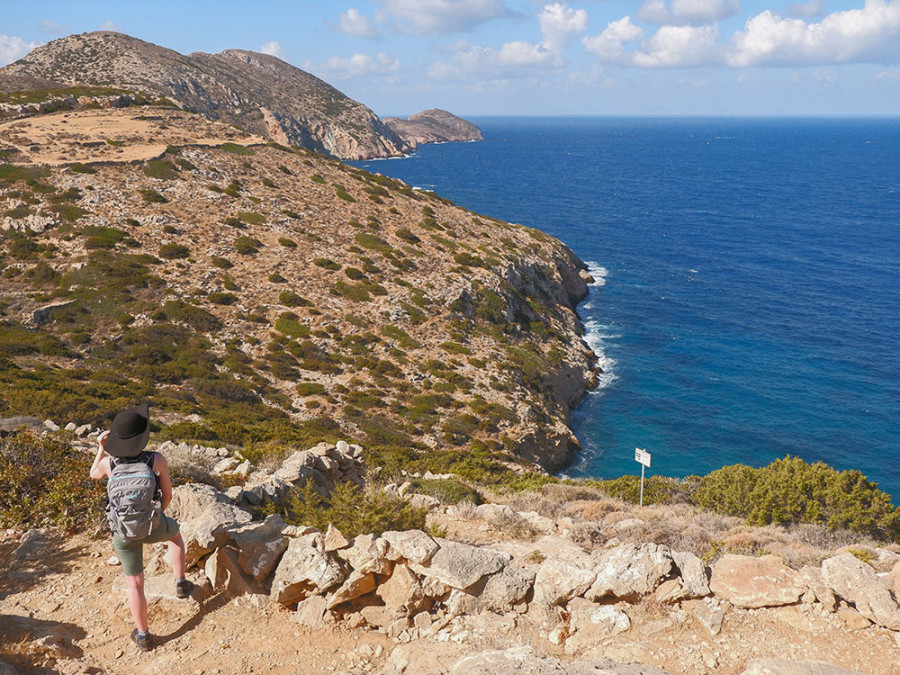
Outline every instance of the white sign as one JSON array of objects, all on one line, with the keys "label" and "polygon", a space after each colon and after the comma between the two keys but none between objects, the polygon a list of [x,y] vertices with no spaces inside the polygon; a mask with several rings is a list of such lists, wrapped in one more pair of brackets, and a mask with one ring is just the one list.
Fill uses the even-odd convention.
[{"label": "white sign", "polygon": [[651,454],[642,449],[636,448],[635,451],[635,461],[640,463],[646,467],[651,467]]}]

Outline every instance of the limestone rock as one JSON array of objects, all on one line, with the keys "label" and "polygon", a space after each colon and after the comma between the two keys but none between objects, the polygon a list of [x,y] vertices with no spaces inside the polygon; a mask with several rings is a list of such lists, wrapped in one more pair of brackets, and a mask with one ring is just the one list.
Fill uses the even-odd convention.
[{"label": "limestone rock", "polygon": [[709,632],[711,636],[718,636],[721,630],[725,615],[725,609],[717,599],[708,597],[702,600],[692,600],[685,602],[682,606]]},{"label": "limestone rock", "polygon": [[785,566],[781,558],[771,555],[763,556],[758,558],[731,554],[726,554],[713,566],[710,588],[716,596],[742,608],[756,608],[792,604],[798,601],[803,591],[797,579],[797,573]]},{"label": "limestone rock", "polygon": [[240,552],[239,563],[244,572],[259,580],[266,578],[275,568],[280,557],[288,547],[288,537],[282,533],[286,525],[278,514],[269,515],[264,522],[253,523],[229,530],[228,535]]},{"label": "limestone rock", "polygon": [[326,609],[332,609],[345,602],[348,602],[373,591],[376,587],[376,582],[374,574],[353,571],[343,584],[327,598]]},{"label": "limestone rock", "polygon": [[877,624],[893,630],[900,630],[900,608],[891,594],[880,581],[873,568],[849,553],[842,553],[822,562],[822,576],[825,583],[834,590],[837,595],[854,604],[861,615]]},{"label": "limestone rock", "polygon": [[698,597],[704,597],[710,594],[709,581],[706,567],[697,556],[689,552],[672,551],[671,555],[675,566],[680,571],[685,598]]},{"label": "limestone rock", "polygon": [[414,572],[423,576],[435,578],[453,588],[463,590],[477,582],[484,576],[498,572],[512,558],[507,554],[440,538],[437,541],[439,548],[431,558],[429,562],[424,564],[410,563],[410,567]]},{"label": "limestone rock", "polygon": [[313,595],[299,602],[296,610],[293,616],[293,620],[301,625],[313,628],[321,628],[324,622],[323,619],[328,608],[326,598],[319,595]]},{"label": "limestone rock", "polygon": [[406,565],[396,564],[392,576],[376,588],[376,595],[384,602],[385,606],[397,615],[407,617],[427,608],[429,604],[427,600],[419,580]]},{"label": "limestone rock", "polygon": [[225,590],[235,595],[242,595],[259,594],[263,592],[263,588],[251,577],[245,574],[238,561],[238,553],[226,547],[217,548],[206,560],[204,569],[206,576],[215,591]]},{"label": "limestone rock", "polygon": [[559,605],[585,593],[589,589],[596,579],[596,572],[557,558],[547,558],[541,564],[536,575],[534,586],[534,597],[537,602],[552,605]]},{"label": "limestone rock", "polygon": [[740,675],[863,675],[860,673],[822,662],[803,662],[795,661],[785,658],[777,657],[757,660],[750,663],[746,669],[742,671]]},{"label": "limestone rock", "polygon": [[625,543],[602,554],[598,562],[596,579],[584,596],[590,600],[597,600],[606,596],[625,597],[637,595],[645,595],[651,593],[672,568],[673,560],[668,548],[655,544],[636,545],[631,543]]},{"label": "limestone rock", "polygon": [[515,647],[507,650],[487,651],[467,656],[457,661],[449,671],[449,675],[643,675],[667,675],[666,671],[650,666],[634,664],[619,664],[607,658],[561,662],[553,656],[537,656],[530,647]]},{"label": "limestone rock", "polygon": [[325,550],[330,552],[345,548],[346,548],[350,545],[350,541],[335,527],[330,522],[325,534]]},{"label": "limestone rock", "polygon": [[577,598],[569,603],[570,621],[570,630],[572,634],[565,642],[565,651],[570,654],[575,654],[595,646],[603,640],[628,630],[631,626],[630,618],[623,610],[614,605],[597,605],[583,598]]},{"label": "limestone rock", "polygon": [[532,570],[511,565],[507,565],[499,572],[488,577],[483,589],[479,595],[482,608],[488,610],[498,612],[508,611],[518,604],[524,602],[535,583],[536,575]]},{"label": "limestone rock", "polygon": [[388,542],[387,559],[395,561],[401,559],[405,559],[413,563],[422,564],[427,564],[439,547],[436,541],[420,530],[410,530],[406,531],[386,531],[380,537]]},{"label": "limestone rock", "polygon": [[348,548],[337,550],[336,553],[339,557],[348,562],[353,569],[362,573],[372,573],[382,575],[390,574],[394,564],[384,555],[388,547],[386,541],[374,537],[370,534],[356,536]]},{"label": "limestone rock", "polygon": [[309,595],[321,593],[344,581],[345,576],[340,564],[324,550],[324,535],[318,532],[291,539],[288,546],[277,568],[273,579],[271,593],[272,599],[284,605],[290,605]]},{"label": "limestone rock", "polygon": [[180,529],[186,548],[186,565],[191,568],[203,556],[215,549],[225,545],[229,538],[228,531],[238,525],[249,523],[252,519],[251,514],[233,505],[225,494],[208,485],[192,483],[176,487],[167,513],[179,521]]},{"label": "limestone rock", "polygon": [[817,601],[829,612],[834,612],[837,605],[837,601],[833,590],[828,585],[824,583],[821,567],[806,566],[799,570],[798,577],[814,596]]}]

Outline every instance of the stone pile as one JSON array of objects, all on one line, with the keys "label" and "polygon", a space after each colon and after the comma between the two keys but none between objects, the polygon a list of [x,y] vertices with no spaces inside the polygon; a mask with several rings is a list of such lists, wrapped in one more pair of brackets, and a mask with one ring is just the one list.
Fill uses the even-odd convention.
[{"label": "stone pile", "polygon": [[[875,624],[898,632],[900,616],[894,583],[900,580],[900,556],[878,548],[883,574],[847,551],[826,559],[821,566],[792,570],[777,556],[724,555],[709,568],[693,554],[656,544],[615,543],[589,553],[562,534],[546,534],[529,544],[512,541],[481,547],[432,536],[418,530],[365,534],[349,540],[333,527],[326,531],[286,525],[278,515],[256,523],[226,495],[207,486],[189,485],[176,488],[172,511],[181,520],[190,564],[200,567],[214,590],[255,597],[254,602],[275,602],[295,610],[295,620],[310,627],[342,621],[350,627],[373,627],[402,642],[424,637],[449,641],[463,618],[489,614],[532,623],[546,639],[574,655],[633,627],[634,604],[647,598],[668,609],[664,617],[639,629],[649,635],[692,619],[715,637],[728,613],[780,607],[802,615],[831,616],[851,629]],[[508,507],[491,506],[474,510],[480,517],[495,518]]]}]

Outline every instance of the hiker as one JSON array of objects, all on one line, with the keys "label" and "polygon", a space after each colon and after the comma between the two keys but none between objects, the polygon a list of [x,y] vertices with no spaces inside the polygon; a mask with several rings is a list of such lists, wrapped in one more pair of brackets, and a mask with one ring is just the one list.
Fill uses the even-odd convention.
[{"label": "hiker", "polygon": [[144,451],[149,439],[149,405],[145,403],[121,412],[115,417],[110,430],[101,434],[97,453],[90,470],[90,478],[97,480],[108,478],[107,491],[110,503],[107,507],[107,516],[113,535],[113,547],[126,575],[129,608],[136,626],[130,637],[141,652],[151,649],[146,598],[144,591],[143,548],[144,543],[168,542],[167,558],[175,575],[176,595],[180,598],[188,598],[193,585],[185,577],[185,546],[176,521],[163,512],[172,499],[172,487],[167,461],[160,453]]}]

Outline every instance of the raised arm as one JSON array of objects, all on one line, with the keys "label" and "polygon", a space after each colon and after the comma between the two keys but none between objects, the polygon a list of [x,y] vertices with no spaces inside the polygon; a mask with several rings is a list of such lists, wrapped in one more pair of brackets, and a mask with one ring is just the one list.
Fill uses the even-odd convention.
[{"label": "raised arm", "polygon": [[105,447],[109,434],[109,430],[101,434],[98,440],[99,444],[98,450],[90,469],[90,478],[97,480],[108,477],[110,473],[109,458],[105,452]]}]

